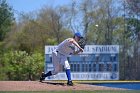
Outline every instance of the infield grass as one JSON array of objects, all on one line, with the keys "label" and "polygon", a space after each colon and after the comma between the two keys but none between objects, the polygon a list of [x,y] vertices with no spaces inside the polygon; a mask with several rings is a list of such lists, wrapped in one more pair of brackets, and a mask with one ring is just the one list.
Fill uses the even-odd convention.
[{"label": "infield grass", "polygon": [[107,92],[106,90],[102,91],[104,90],[100,91],[101,90],[95,91],[76,91],[70,90],[72,91],[68,90],[70,91],[27,91],[29,92],[25,91],[12,91],[14,92],[10,91],[6,92],[7,91],[2,92],[4,91],[0,91],[0,93],[140,93],[140,90],[137,91],[133,90],[126,90],[116,91],[112,91],[108,90]]}]

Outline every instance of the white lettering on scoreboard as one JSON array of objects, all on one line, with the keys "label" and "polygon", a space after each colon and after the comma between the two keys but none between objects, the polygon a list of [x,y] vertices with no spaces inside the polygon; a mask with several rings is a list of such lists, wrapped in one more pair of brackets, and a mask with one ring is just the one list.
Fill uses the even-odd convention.
[{"label": "white lettering on scoreboard", "polygon": [[[119,46],[117,45],[86,45],[83,53],[80,54],[92,54],[105,53],[119,53]],[[58,47],[56,46],[45,46],[45,54],[51,54],[52,52],[53,51]]]},{"label": "white lettering on scoreboard", "polygon": [[[108,72],[97,72],[93,73],[92,71],[92,73],[88,72],[89,73],[84,72],[76,73],[78,72],[74,72],[72,73],[71,74],[72,80],[117,80],[120,78],[118,77],[119,73],[117,72],[112,73]],[[67,78],[65,74],[66,73],[59,73],[59,74],[52,76],[51,76],[45,79],[48,80],[67,80]]]}]

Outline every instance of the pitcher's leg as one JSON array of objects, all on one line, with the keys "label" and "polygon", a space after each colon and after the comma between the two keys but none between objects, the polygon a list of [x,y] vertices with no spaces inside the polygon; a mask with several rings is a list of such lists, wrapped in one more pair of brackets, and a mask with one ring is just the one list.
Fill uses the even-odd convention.
[{"label": "pitcher's leg", "polygon": [[60,60],[60,54],[59,56],[58,52],[53,52],[52,62],[53,64],[54,69],[55,70],[51,71],[52,75],[56,75],[60,70],[61,69]]},{"label": "pitcher's leg", "polygon": [[52,61],[54,69],[53,71],[49,71],[48,73],[42,73],[42,74],[40,78],[40,82],[46,78],[46,77],[57,74],[60,70],[60,66],[59,62],[60,60],[57,54],[57,52],[53,52],[52,55]]},{"label": "pitcher's leg", "polygon": [[73,86],[73,84],[71,78],[71,73],[70,66],[67,60],[66,60],[64,65],[66,72],[67,78],[68,80],[67,85]]},{"label": "pitcher's leg", "polygon": [[42,73],[41,78],[40,76],[40,81],[41,83],[43,79],[44,80],[46,77],[50,76],[55,75],[60,71],[60,65],[57,65],[56,69],[55,67],[53,71],[49,71],[48,73]]}]

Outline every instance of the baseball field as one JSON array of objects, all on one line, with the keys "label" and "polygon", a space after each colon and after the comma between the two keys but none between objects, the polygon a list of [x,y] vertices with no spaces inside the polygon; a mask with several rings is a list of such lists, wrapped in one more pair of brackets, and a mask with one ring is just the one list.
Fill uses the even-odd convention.
[{"label": "baseball field", "polygon": [[27,92],[23,91],[25,92],[21,91],[23,92],[19,91],[14,92],[16,91],[8,92],[0,92],[1,93],[140,93],[140,91],[111,91],[109,90],[105,91],[101,90],[95,91],[71,91],[73,90],[69,91],[57,91],[53,90],[55,91],[29,91],[28,92],[26,91]]},{"label": "baseball field", "polygon": [[[121,88],[117,88],[101,86],[87,84],[81,83],[75,81],[74,84],[74,86],[68,86],[66,85],[66,81],[44,81],[43,83],[36,81],[0,81],[0,93],[140,93],[140,90],[130,90]],[[95,83],[97,83],[96,81]]]}]

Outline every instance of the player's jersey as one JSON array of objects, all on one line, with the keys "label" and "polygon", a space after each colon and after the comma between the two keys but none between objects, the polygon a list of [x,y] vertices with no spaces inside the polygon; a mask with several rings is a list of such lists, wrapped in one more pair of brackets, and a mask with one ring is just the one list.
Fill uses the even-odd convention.
[{"label": "player's jersey", "polygon": [[71,53],[72,55],[75,50],[75,47],[69,40],[73,38],[69,38],[65,40],[59,44],[56,50],[62,54],[66,56],[70,55]]}]

